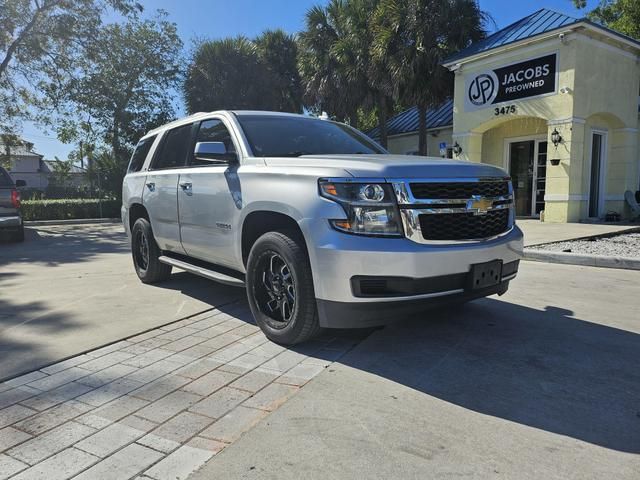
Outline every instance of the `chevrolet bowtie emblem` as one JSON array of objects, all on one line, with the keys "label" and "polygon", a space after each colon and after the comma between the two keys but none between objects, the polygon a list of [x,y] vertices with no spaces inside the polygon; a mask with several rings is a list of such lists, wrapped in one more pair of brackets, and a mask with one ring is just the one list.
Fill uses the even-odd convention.
[{"label": "chevrolet bowtie emblem", "polygon": [[471,199],[467,201],[466,208],[473,211],[474,215],[483,215],[487,214],[488,210],[493,206],[493,200],[489,198],[483,197],[478,195],[474,195]]}]

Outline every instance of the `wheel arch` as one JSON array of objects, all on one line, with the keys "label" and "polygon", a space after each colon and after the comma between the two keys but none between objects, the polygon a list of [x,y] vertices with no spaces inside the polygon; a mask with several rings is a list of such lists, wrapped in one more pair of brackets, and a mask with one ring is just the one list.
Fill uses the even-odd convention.
[{"label": "wheel arch", "polygon": [[134,223],[140,218],[146,218],[150,223],[150,218],[147,210],[142,204],[138,203],[132,203],[129,208],[129,231],[132,231]]},{"label": "wheel arch", "polygon": [[252,211],[245,216],[242,226],[241,241],[241,256],[243,264],[246,267],[250,250],[260,236],[268,232],[286,230],[292,231],[302,239],[306,249],[306,241],[302,230],[296,219],[286,213],[278,212],[280,211],[258,209]]}]

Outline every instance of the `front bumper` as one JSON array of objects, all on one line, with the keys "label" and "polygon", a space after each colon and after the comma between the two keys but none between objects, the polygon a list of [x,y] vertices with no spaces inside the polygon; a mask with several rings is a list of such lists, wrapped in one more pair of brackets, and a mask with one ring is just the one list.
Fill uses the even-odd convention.
[{"label": "front bumper", "polygon": [[517,226],[497,237],[483,241],[471,242],[420,244],[404,238],[381,238],[350,235],[332,230],[328,223],[315,221],[300,223],[307,239],[316,239],[307,243],[313,274],[315,293],[319,305],[320,321],[323,326],[346,326],[348,318],[338,315],[338,311],[354,312],[359,309],[368,313],[356,316],[367,326],[366,316],[388,308],[390,312],[395,312],[406,302],[422,306],[457,299],[464,301],[469,298],[476,298],[506,291],[509,282],[516,274],[504,276],[502,284],[485,291],[469,291],[465,288],[455,288],[438,293],[396,296],[358,296],[353,287],[352,277],[403,277],[423,282],[431,278],[438,282],[437,277],[459,276],[469,274],[472,265],[501,259],[504,265],[517,261],[522,257],[523,243],[523,234]]},{"label": "front bumper", "polygon": [[317,299],[318,312],[321,325],[326,328],[363,328],[384,325],[403,318],[408,318],[413,314],[418,314],[429,309],[447,305],[458,304],[495,294],[501,295],[507,292],[509,284],[508,280],[494,287],[476,291],[466,291],[439,296],[399,301],[347,302],[339,302]]}]

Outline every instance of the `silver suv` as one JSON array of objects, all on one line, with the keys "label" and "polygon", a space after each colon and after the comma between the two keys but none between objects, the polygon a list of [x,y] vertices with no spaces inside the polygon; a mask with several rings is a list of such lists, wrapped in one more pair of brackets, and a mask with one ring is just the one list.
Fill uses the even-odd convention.
[{"label": "silver suv", "polygon": [[147,284],[167,279],[173,266],[229,285],[246,286],[249,304],[257,323],[271,340],[288,345],[305,341],[325,327],[348,328],[379,325],[442,302],[460,302],[506,292],[510,281],[516,276],[523,245],[523,234],[516,225],[511,181],[503,170],[489,165],[435,158],[391,155],[366,136],[347,125],[300,115],[249,111],[202,112],[153,130],[141,139],[134,152],[123,185],[122,220],[130,238],[135,269],[140,279]]}]

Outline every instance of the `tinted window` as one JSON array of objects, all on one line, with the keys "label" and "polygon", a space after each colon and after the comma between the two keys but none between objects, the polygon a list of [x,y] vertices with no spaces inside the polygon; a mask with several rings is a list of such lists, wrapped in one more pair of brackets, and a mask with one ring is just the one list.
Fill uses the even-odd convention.
[{"label": "tinted window", "polygon": [[15,184],[11,178],[7,172],[2,168],[0,168],[0,187],[11,187]]},{"label": "tinted window", "polygon": [[191,137],[191,131],[192,125],[190,124],[169,130],[165,135],[160,150],[154,160],[154,169],[164,169],[180,167],[185,165],[187,150]]},{"label": "tinted window", "polygon": [[364,135],[348,126],[328,121],[313,118],[259,115],[239,115],[238,118],[254,154],[261,157],[294,156],[313,154],[378,154],[385,153]]},{"label": "tinted window", "polygon": [[[212,119],[201,122],[196,139],[196,142],[223,142],[228,153],[237,153],[229,131],[222,121],[217,119]],[[200,160],[197,160],[192,154],[191,165],[212,165],[212,163]]]},{"label": "tinted window", "polygon": [[128,172],[136,172],[140,171],[154,141],[157,136],[153,136],[142,140],[139,142],[135,149],[129,164]]}]

